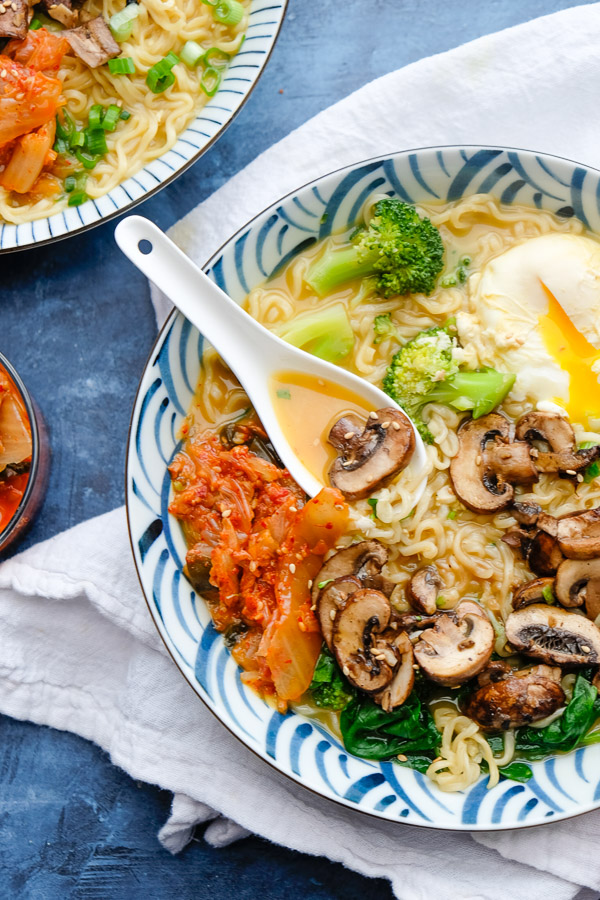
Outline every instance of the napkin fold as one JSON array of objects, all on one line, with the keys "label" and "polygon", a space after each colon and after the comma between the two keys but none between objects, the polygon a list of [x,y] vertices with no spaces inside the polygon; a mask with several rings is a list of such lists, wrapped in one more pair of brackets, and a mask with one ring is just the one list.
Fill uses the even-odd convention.
[{"label": "napkin fold", "polygon": [[[132,777],[154,783],[174,793],[171,815],[158,836],[173,853],[185,846],[196,824],[210,822],[204,836],[217,847],[250,833],[309,854],[327,856],[371,877],[387,877],[401,900],[422,900],[438,895],[446,900],[497,900],[499,892],[516,900],[575,898],[581,886],[600,890],[600,857],[594,850],[600,834],[600,812],[526,831],[482,834],[439,832],[371,819],[317,797],[277,773],[236,740],[200,702],[165,651],[146,608],[131,559],[123,508],[81,524],[0,564],[0,712],[74,732],[98,743]],[[394,150],[433,144],[476,143],[526,147],[568,156],[591,165],[600,165],[595,112],[600,85],[600,4],[593,4],[561,12],[477,41],[380,78],[311,120],[265,153],[175,226],[171,235],[200,264],[249,219],[289,190],[334,168]],[[153,296],[159,324],[168,310],[169,304],[154,290]]]}]

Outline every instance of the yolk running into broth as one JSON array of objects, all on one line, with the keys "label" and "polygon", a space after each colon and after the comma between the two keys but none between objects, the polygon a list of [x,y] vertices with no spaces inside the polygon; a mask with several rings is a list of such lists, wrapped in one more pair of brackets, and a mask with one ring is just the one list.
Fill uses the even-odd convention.
[{"label": "yolk running into broth", "polygon": [[[546,348],[560,367],[569,373],[569,399],[567,410],[572,421],[585,423],[589,416],[600,416],[600,389],[597,376],[591,369],[592,363],[600,357],[600,353],[574,325],[570,318],[547,287],[543,285],[548,298],[548,313],[539,320],[540,331]],[[557,398],[556,402],[563,406],[562,400]]]},{"label": "yolk running into broth", "polygon": [[274,408],[283,432],[293,450],[309,471],[324,484],[328,484],[327,472],[338,453],[328,441],[328,434],[334,423],[344,415],[351,415],[365,425],[373,406],[366,405],[363,398],[351,391],[333,382],[296,372],[281,372],[272,377],[271,388]]}]

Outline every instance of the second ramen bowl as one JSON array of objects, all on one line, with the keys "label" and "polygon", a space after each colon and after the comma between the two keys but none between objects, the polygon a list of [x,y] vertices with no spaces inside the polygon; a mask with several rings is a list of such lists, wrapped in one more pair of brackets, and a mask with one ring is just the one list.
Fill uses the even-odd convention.
[{"label": "second ramen bowl", "polygon": [[[376,763],[352,757],[328,731],[294,712],[278,713],[241,682],[239,669],[213,625],[206,604],[196,595],[182,572],[186,549],[178,522],[168,514],[170,482],[167,466],[179,448],[178,432],[192,401],[200,373],[203,338],[179,313],[173,312],[160,334],[141,379],[132,418],[127,459],[127,505],[131,544],[140,582],[157,628],[176,664],[198,695],[227,728],[260,757],[296,782],[335,802],[383,819],[429,827],[460,830],[490,830],[540,825],[600,807],[599,778],[600,746],[591,746],[561,757],[533,764],[534,777],[525,785],[505,780],[489,791],[485,776],[462,793],[442,793],[423,774],[388,762]],[[385,192],[412,203],[449,202],[484,192],[504,202],[547,210],[564,217],[576,216],[590,229],[600,233],[600,173],[564,159],[527,151],[493,147],[455,146],[409,151],[360,163],[303,186],[262,213],[230,239],[204,269],[235,301],[241,302],[250,289],[264,282],[282,263],[316,241],[354,225],[369,194]]]}]

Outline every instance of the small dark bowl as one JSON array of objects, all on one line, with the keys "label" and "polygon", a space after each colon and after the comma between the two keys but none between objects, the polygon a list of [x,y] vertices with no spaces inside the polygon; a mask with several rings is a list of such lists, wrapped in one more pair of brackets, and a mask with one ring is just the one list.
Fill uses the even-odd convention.
[{"label": "small dark bowl", "polygon": [[0,533],[0,554],[4,554],[9,546],[21,538],[39,510],[47,490],[50,458],[50,448],[47,430],[43,417],[38,407],[11,363],[0,352],[0,365],[11,378],[21,397],[31,426],[32,446],[32,456],[28,482],[19,506],[6,526]]}]

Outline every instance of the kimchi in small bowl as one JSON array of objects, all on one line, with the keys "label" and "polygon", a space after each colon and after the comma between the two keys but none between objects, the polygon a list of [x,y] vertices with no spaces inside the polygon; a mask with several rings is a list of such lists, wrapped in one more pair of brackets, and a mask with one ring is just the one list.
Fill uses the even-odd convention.
[{"label": "kimchi in small bowl", "polygon": [[39,509],[47,488],[49,458],[49,448],[46,428],[40,412],[19,376],[8,360],[0,353],[0,554],[23,534]]}]

